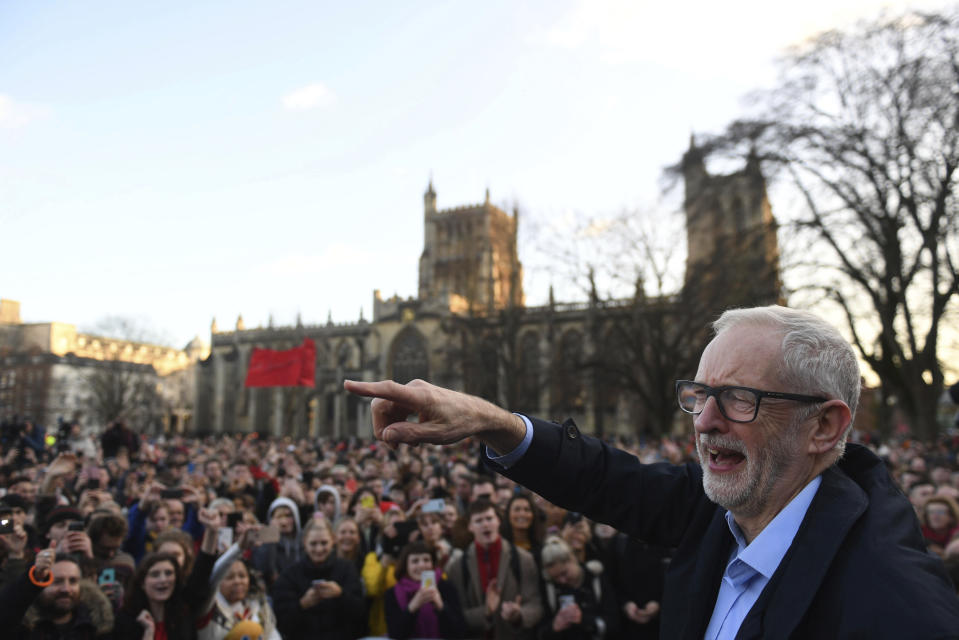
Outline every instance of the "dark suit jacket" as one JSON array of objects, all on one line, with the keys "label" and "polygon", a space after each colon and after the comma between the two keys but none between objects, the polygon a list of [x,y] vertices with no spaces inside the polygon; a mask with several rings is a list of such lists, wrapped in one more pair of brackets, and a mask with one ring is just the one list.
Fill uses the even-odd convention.
[{"label": "dark suit jacket", "polygon": [[[910,504],[892,480],[881,461],[865,447],[849,444],[844,459],[823,473],[823,481],[788,552],[741,627],[738,638],[959,638],[959,601],[939,559],[926,553],[919,525]],[[661,615],[661,638],[702,638],[711,615],[726,562],[734,542],[724,518],[725,510],[709,501],[702,488],[702,471],[698,465],[640,464],[635,457],[582,434],[570,420],[562,426],[533,419],[534,435],[530,449],[505,475],[567,509],[577,511],[654,544],[678,547],[667,575]]]}]

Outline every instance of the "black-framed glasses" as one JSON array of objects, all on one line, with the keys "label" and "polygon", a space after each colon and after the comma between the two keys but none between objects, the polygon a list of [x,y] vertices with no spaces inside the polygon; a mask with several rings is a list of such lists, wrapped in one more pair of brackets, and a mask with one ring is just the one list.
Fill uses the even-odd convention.
[{"label": "black-framed glasses", "polygon": [[815,403],[824,402],[829,399],[824,397],[760,390],[746,387],[732,386],[711,387],[694,381],[684,380],[677,380],[675,385],[679,406],[685,412],[696,416],[702,412],[709,397],[714,397],[722,415],[732,422],[745,423],[754,421],[758,414],[761,398],[788,400],[806,403]]}]

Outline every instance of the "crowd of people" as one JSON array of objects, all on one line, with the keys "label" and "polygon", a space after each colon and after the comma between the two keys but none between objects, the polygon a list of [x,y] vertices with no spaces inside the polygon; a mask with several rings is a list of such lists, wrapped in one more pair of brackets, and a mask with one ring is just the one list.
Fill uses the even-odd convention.
[{"label": "crowd of people", "polygon": [[[258,437],[254,434],[145,439],[118,422],[94,437],[69,424],[49,439],[37,425],[6,425],[0,445],[0,627],[24,638],[240,639],[457,638],[656,638],[666,570],[674,550],[655,546],[558,507],[485,468],[476,443],[394,448],[372,441]],[[942,556],[955,582],[959,576],[959,438],[924,445],[913,441],[870,445],[885,461],[916,510],[930,553]],[[619,440],[612,443],[645,461],[681,463],[696,458],[692,438],[642,442]]]}]

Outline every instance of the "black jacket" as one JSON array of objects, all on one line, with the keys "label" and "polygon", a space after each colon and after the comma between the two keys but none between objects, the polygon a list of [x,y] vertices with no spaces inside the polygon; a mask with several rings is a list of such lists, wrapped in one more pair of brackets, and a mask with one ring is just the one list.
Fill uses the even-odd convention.
[{"label": "black jacket", "polygon": [[[444,579],[436,583],[445,607],[437,613],[440,633],[439,637],[445,639],[456,639],[464,637],[466,626],[456,588]],[[395,586],[385,592],[384,606],[389,638],[393,640],[406,640],[414,637],[414,626],[418,615],[410,613],[408,609],[400,607],[395,594]]]},{"label": "black jacket", "polygon": [[[822,473],[822,483],[785,557],[741,626],[737,638],[959,638],[959,601],[939,559],[926,553],[919,525],[911,506],[888,473],[880,459],[865,448],[850,443],[842,460]],[[534,435],[529,451],[504,474],[567,509],[574,510],[654,544],[678,548],[667,574],[661,617],[661,638],[702,638],[712,613],[726,561],[734,543],[722,510],[704,495],[700,465],[640,464],[635,457],[582,434],[570,420],[562,426],[533,419]]]},{"label": "black jacket", "polygon": [[[618,636],[620,627],[618,600],[601,564],[596,561],[590,561],[589,567],[581,565],[583,579],[578,587],[559,586],[548,580],[544,582],[544,615],[540,624],[539,637],[543,640],[591,640]],[[553,622],[562,606],[563,596],[572,597],[581,611],[581,621],[561,631],[553,631]]]},{"label": "black jacket", "polygon": [[[316,566],[307,558],[292,565],[282,572],[273,587],[273,608],[277,619],[278,629],[285,640],[309,639],[314,640],[335,640],[352,638],[356,629],[362,624],[365,611],[365,601],[359,575],[352,562],[331,555],[323,564]],[[337,582],[343,592],[339,597],[323,601],[306,611],[300,607],[299,600],[317,578]]]},{"label": "black jacket", "polygon": [[35,606],[31,606],[43,590],[30,581],[26,573],[6,586],[0,594],[0,636],[28,640],[90,640],[107,637],[112,633],[114,624],[112,608],[108,600],[91,581],[81,580],[79,602],[70,621],[59,628]]}]

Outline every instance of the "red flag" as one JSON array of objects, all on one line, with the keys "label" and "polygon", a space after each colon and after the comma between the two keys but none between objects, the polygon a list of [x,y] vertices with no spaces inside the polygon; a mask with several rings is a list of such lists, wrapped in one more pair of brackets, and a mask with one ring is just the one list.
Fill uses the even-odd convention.
[{"label": "red flag", "polygon": [[288,350],[276,350],[256,348],[252,352],[245,382],[245,387],[272,387],[295,386],[314,387],[314,381],[316,348],[312,339],[306,338],[302,345]]}]

